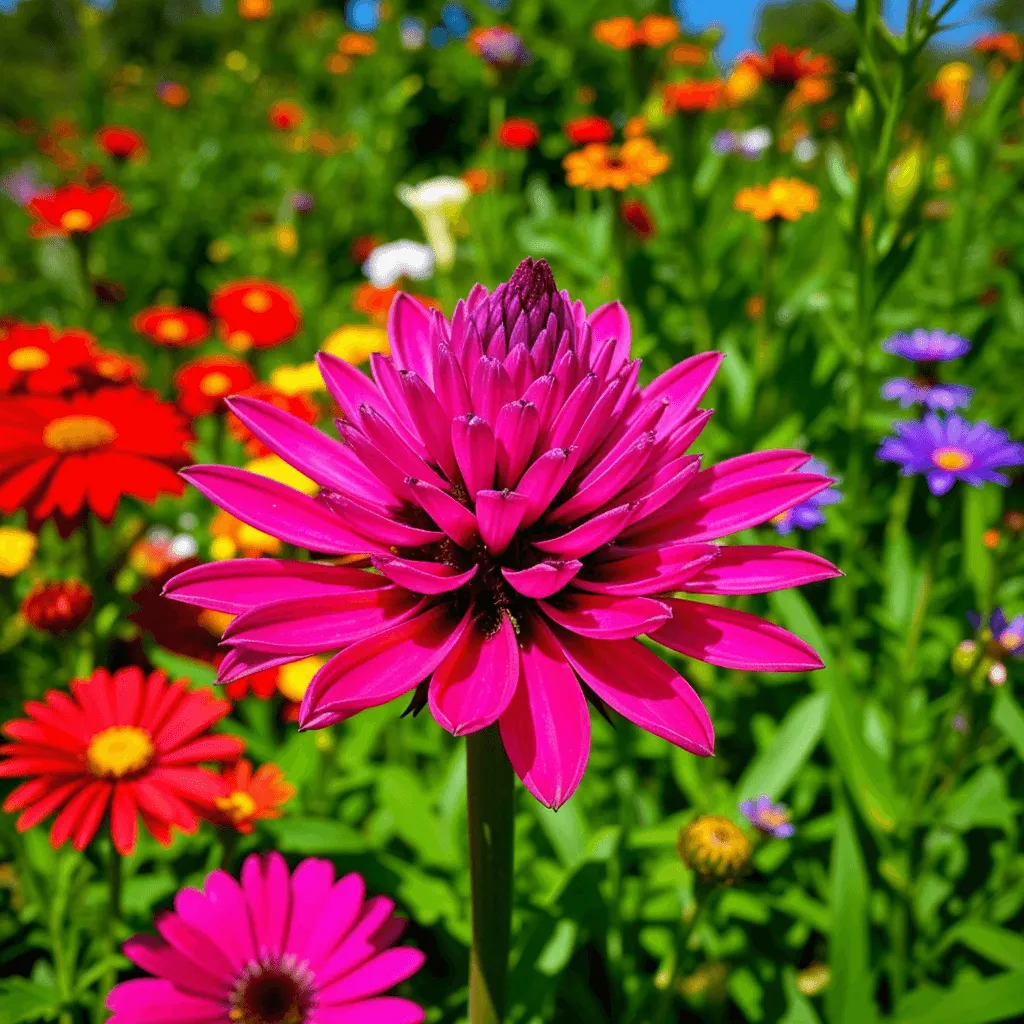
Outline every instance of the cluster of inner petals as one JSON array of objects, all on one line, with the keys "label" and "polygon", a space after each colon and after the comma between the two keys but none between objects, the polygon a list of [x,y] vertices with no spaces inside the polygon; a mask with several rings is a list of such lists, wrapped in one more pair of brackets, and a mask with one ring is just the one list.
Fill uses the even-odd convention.
[{"label": "cluster of inner petals", "polygon": [[315,1006],[315,978],[308,965],[291,955],[249,961],[233,988],[229,999],[230,1007],[228,1015],[233,1024],[303,1024],[310,1019]]},{"label": "cluster of inner petals", "polygon": [[151,762],[155,753],[155,749],[151,736],[146,730],[133,726],[112,726],[94,735],[86,751],[86,761],[90,770],[98,777],[118,779],[143,771]]}]

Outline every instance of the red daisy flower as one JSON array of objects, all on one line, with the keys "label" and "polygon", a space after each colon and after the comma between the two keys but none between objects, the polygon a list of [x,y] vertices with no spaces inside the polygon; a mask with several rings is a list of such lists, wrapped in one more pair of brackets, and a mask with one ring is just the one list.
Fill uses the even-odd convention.
[{"label": "red daisy flower", "polygon": [[539,142],[541,135],[540,130],[536,123],[529,119],[516,117],[507,119],[499,126],[498,137],[498,142],[506,148],[523,150],[533,148]]},{"label": "red daisy flower", "polygon": [[5,329],[0,329],[0,393],[5,394],[24,391],[35,394],[58,394],[79,388],[92,373],[96,359],[95,340],[87,331],[76,329],[58,330],[48,324],[32,324],[16,322]]},{"label": "red daisy flower", "polygon": [[38,220],[30,230],[33,234],[58,234],[89,233],[111,220],[124,215],[130,211],[120,191],[108,182],[92,188],[76,184],[65,185],[48,194],[40,195],[31,200],[27,208]]},{"label": "red daisy flower", "polygon": [[222,330],[227,346],[235,351],[245,351],[253,347],[260,349],[280,345],[295,335],[301,325],[301,312],[291,291],[269,281],[258,279],[248,279],[224,285],[213,294],[209,309],[222,323]]},{"label": "red daisy flower", "polygon": [[71,579],[59,581],[41,581],[34,586],[21,604],[21,614],[35,629],[60,636],[73,632],[87,619],[93,608],[94,599],[92,589],[81,580]]},{"label": "red daisy flower", "polygon": [[126,160],[143,153],[145,149],[145,143],[143,137],[133,129],[122,126],[111,125],[102,127],[96,133],[97,144],[110,156],[119,160]]},{"label": "red daisy flower", "polygon": [[209,325],[207,319],[203,314],[189,308],[164,306],[155,306],[141,311],[132,320],[134,329],[158,345],[177,348],[190,347],[198,344],[209,336]]},{"label": "red daisy flower", "polygon": [[[317,407],[304,395],[286,395],[265,383],[256,383],[239,394],[263,401],[296,417],[310,425],[316,421],[318,413]],[[269,449],[235,415],[228,417],[228,428],[231,435],[244,444],[245,454],[251,458],[256,458],[271,453]]]},{"label": "red daisy flower", "polygon": [[[240,701],[251,694],[260,700],[270,700],[278,691],[278,682],[279,670],[275,667],[262,670],[244,678],[234,680],[224,686],[225,695],[233,701]],[[225,655],[220,650],[214,664],[219,665]]]},{"label": "red daisy flower", "polygon": [[806,77],[827,75],[833,70],[832,60],[826,55],[812,55],[808,47],[792,50],[782,44],[775,44],[767,55],[749,54],[744,59],[744,63],[755,70],[762,79],[777,85],[791,86]]},{"label": "red daisy flower", "polygon": [[268,121],[276,130],[287,131],[294,129],[301,125],[305,119],[305,113],[300,105],[292,101],[282,100],[271,104],[268,113]]},{"label": "red daisy flower", "polygon": [[0,512],[6,515],[26,508],[31,529],[36,530],[46,519],[53,518],[62,537],[67,537],[89,510],[105,522],[111,522],[121,498],[128,495],[150,503],[162,494],[181,495],[184,487],[176,471],[191,461],[186,445],[194,437],[176,408],[149,392],[132,386],[61,397],[17,396],[0,403]]},{"label": "red daisy flower", "polygon": [[145,676],[140,668],[130,667],[113,674],[98,668],[89,680],[73,680],[70,693],[48,690],[44,701],[29,701],[24,708],[27,717],[8,722],[2,730],[13,742],[0,746],[0,778],[29,778],[5,799],[4,811],[21,811],[16,828],[24,832],[56,811],[50,841],[55,849],[70,839],[77,850],[85,850],[106,817],[114,844],[123,856],[134,852],[140,819],[160,844],[170,845],[172,825],[190,834],[223,793],[222,779],[200,765],[204,762],[232,763],[245,747],[237,737],[208,734],[207,730],[230,711],[230,704],[204,691],[190,691],[185,680],[170,683],[162,671]]},{"label": "red daisy flower", "polygon": [[593,143],[600,144],[606,144],[612,141],[615,133],[612,123],[605,118],[593,115],[572,119],[564,125],[564,132],[568,140],[575,145],[581,146]]},{"label": "red daisy flower", "polygon": [[139,383],[145,375],[145,368],[139,359],[103,349],[96,349],[93,369],[99,379],[100,383],[117,384]]},{"label": "red daisy flower", "polygon": [[256,382],[255,372],[244,360],[230,356],[209,356],[195,359],[183,365],[175,374],[174,382],[179,394],[178,407],[188,416],[193,417],[224,411],[224,397],[244,391]]},{"label": "red daisy flower", "polygon": [[701,81],[693,80],[670,83],[665,85],[662,92],[663,106],[666,113],[678,112],[689,113],[696,113],[716,110],[721,104],[724,97],[724,83],[718,79]]}]

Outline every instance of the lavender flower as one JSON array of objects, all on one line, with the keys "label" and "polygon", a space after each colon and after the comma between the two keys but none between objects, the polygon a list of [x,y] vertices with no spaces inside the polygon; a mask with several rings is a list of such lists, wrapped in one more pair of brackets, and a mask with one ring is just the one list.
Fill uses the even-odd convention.
[{"label": "lavender flower", "polygon": [[761,795],[755,800],[744,800],[740,805],[740,812],[756,829],[766,835],[781,839],[791,837],[795,832],[788,809],[782,804],[774,804],[769,796]]},{"label": "lavender flower", "polygon": [[25,164],[0,178],[0,190],[19,206],[25,209],[36,196],[46,192],[46,187],[37,179],[36,170],[31,164]]},{"label": "lavender flower", "polygon": [[922,421],[904,421],[893,424],[897,436],[884,439],[875,456],[880,460],[901,463],[901,475],[925,474],[930,491],[936,495],[946,494],[958,479],[977,487],[990,481],[1007,487],[1009,479],[997,469],[1024,464],[1024,445],[1011,441],[1007,433],[984,422],[973,424],[956,414],[943,419],[933,413],[927,413]]},{"label": "lavender flower", "polygon": [[292,194],[291,199],[292,208],[298,213],[305,214],[312,212],[316,205],[314,196],[308,192],[300,191]]},{"label": "lavender flower", "polygon": [[[823,524],[826,520],[821,507],[839,503],[843,497],[838,488],[833,486],[817,494],[788,510],[774,517],[771,521],[778,533],[786,536],[794,529],[810,531]],[[803,468],[803,472],[809,472],[827,476],[831,475],[828,465],[821,460],[811,459]]]},{"label": "lavender flower", "polygon": [[911,334],[897,333],[882,343],[882,347],[885,351],[917,363],[943,362],[958,358],[970,351],[971,345],[966,338],[939,330],[916,329]]},{"label": "lavender flower", "polygon": [[882,385],[881,395],[885,400],[898,401],[902,408],[909,408],[915,405],[922,405],[931,410],[950,412],[959,408],[967,408],[973,396],[973,389],[965,385],[940,383],[933,375],[926,372],[917,375],[913,378],[891,378]]},{"label": "lavender flower", "polygon": [[530,61],[532,56],[521,37],[513,30],[504,26],[495,26],[482,29],[474,33],[473,41],[479,54],[485,63],[502,71],[507,71],[522,67]]},{"label": "lavender flower", "polygon": [[1011,657],[1018,659],[1024,658],[1024,614],[1019,615],[1008,621],[1002,607],[995,607],[986,622],[977,612],[970,612],[967,617],[970,624],[979,634],[988,654],[996,658]]}]

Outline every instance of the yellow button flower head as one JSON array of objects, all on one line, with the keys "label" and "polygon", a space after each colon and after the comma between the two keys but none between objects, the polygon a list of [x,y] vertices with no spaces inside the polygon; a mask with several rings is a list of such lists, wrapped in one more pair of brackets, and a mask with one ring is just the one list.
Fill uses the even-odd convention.
[{"label": "yellow button flower head", "polygon": [[752,850],[751,844],[745,833],[730,819],[716,815],[701,815],[695,819],[680,832],[677,849],[682,860],[705,880],[733,881],[745,873],[749,866]]},{"label": "yellow button flower head", "polygon": [[280,540],[260,531],[225,512],[218,511],[211,524],[210,531],[212,539],[210,547],[211,557],[215,560],[225,560],[233,558],[240,554],[245,557],[258,557],[262,555],[278,555],[282,547]]},{"label": "yellow button flower head", "polygon": [[312,361],[291,366],[282,366],[271,371],[269,378],[269,384],[276,390],[288,396],[309,395],[325,390],[325,386],[316,363]]},{"label": "yellow button flower head", "polygon": [[795,221],[805,214],[817,210],[819,193],[815,187],[797,179],[775,178],[766,186],[759,185],[741,189],[737,194],[734,205],[737,210],[749,212],[759,221],[784,220]]},{"label": "yellow button flower head", "polygon": [[670,161],[669,155],[659,149],[653,141],[645,136],[628,140],[620,147],[594,143],[569,153],[562,162],[567,172],[567,182],[572,186],[595,190],[611,188],[621,192],[632,185],[645,185],[668,168]]},{"label": "yellow button flower head", "polygon": [[312,678],[326,662],[326,658],[318,656],[312,656],[281,666],[278,671],[277,688],[284,698],[295,703],[301,702]]},{"label": "yellow button flower head", "polygon": [[379,327],[367,325],[346,325],[337,329],[328,336],[323,345],[325,351],[351,364],[356,365],[367,362],[373,353],[381,353],[386,355],[390,352],[387,332]]},{"label": "yellow button flower head", "polygon": [[21,573],[31,562],[37,549],[38,541],[37,536],[29,531],[13,527],[0,527],[0,576],[12,578]]},{"label": "yellow button flower head", "polygon": [[316,494],[319,489],[318,485],[293,467],[278,456],[273,454],[251,460],[244,466],[246,470],[311,495]]},{"label": "yellow button flower head", "polygon": [[415,186],[403,184],[397,188],[398,199],[415,214],[421,225],[428,243],[434,251],[438,267],[445,269],[453,265],[455,257],[455,242],[452,230],[461,218],[464,207],[473,194],[461,178],[450,176],[439,176],[425,181]]}]

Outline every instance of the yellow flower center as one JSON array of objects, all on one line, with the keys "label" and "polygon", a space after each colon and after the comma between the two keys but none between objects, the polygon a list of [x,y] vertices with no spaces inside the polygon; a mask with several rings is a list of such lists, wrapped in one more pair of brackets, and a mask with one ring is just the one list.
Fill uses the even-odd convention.
[{"label": "yellow flower center", "polygon": [[770,808],[758,814],[759,821],[764,825],[771,828],[775,828],[789,823],[789,816],[785,812],[772,808]]},{"label": "yellow flower center", "polygon": [[229,623],[233,620],[234,616],[228,613],[209,609],[203,609],[198,616],[198,624],[213,637],[220,639]]},{"label": "yellow flower center", "polygon": [[94,222],[91,214],[84,210],[80,209],[72,209],[65,212],[60,219],[60,225],[62,229],[69,232],[84,231],[92,227]]},{"label": "yellow flower center", "polygon": [[236,790],[225,797],[217,798],[215,802],[217,808],[236,824],[246,821],[253,815],[257,808],[256,802],[249,793],[240,790]]},{"label": "yellow flower center", "polygon": [[255,313],[262,313],[267,311],[272,305],[272,301],[269,295],[264,291],[258,289],[254,289],[246,293],[242,299],[242,305],[248,310]]},{"label": "yellow flower center", "polygon": [[323,657],[312,656],[280,667],[277,682],[278,691],[288,700],[297,703],[301,702],[313,677],[326,661]]},{"label": "yellow flower center", "polygon": [[250,333],[243,331],[234,331],[227,337],[226,342],[227,347],[231,350],[238,353],[243,353],[247,351],[252,347],[253,339]]},{"label": "yellow flower center", "polygon": [[1024,637],[1017,633],[1010,630],[1005,630],[998,638],[1001,646],[1008,652],[1014,652],[1024,641]]},{"label": "yellow flower center", "polygon": [[156,328],[156,333],[165,340],[170,341],[180,341],[186,338],[188,333],[187,325],[180,319],[176,318],[170,318],[162,321]]},{"label": "yellow flower center", "polygon": [[219,397],[227,394],[231,387],[231,379],[225,374],[219,371],[205,375],[199,384],[199,389],[202,394],[208,397]]},{"label": "yellow flower center", "polygon": [[52,420],[43,430],[43,443],[49,448],[62,453],[83,452],[99,448],[117,439],[117,431],[111,423],[99,417],[90,415],[71,415]]},{"label": "yellow flower center", "polygon": [[98,777],[119,779],[141,771],[149,765],[155,753],[155,748],[149,733],[140,728],[132,726],[112,726],[94,735],[86,752],[87,767]]},{"label": "yellow flower center", "polygon": [[26,372],[44,368],[49,364],[50,358],[47,352],[41,348],[34,346],[27,346],[13,350],[8,357],[9,368],[17,372]]},{"label": "yellow flower center", "polygon": [[932,457],[932,461],[938,468],[949,471],[959,471],[967,468],[973,463],[973,457],[970,453],[958,448],[943,448],[935,451]]}]

